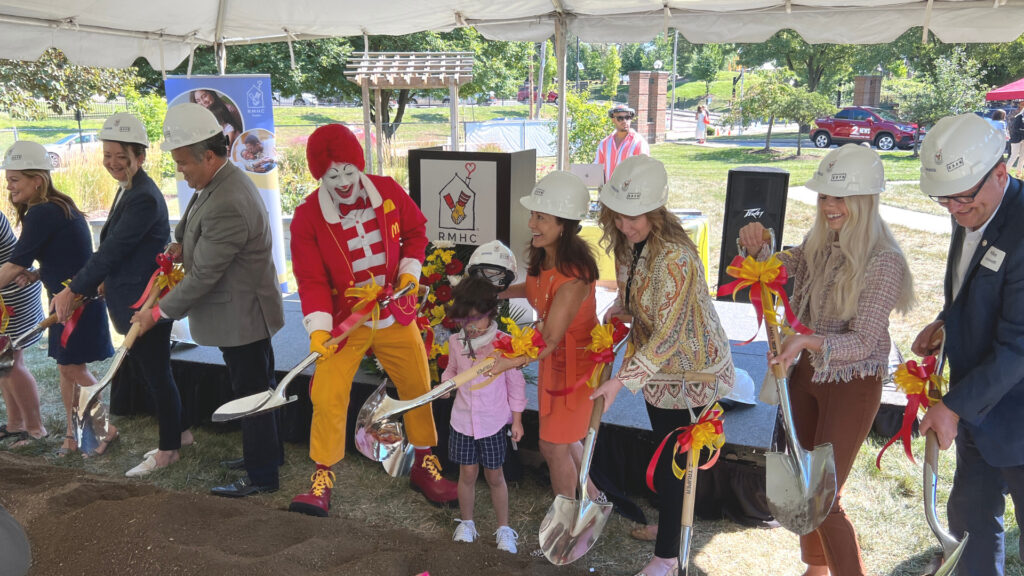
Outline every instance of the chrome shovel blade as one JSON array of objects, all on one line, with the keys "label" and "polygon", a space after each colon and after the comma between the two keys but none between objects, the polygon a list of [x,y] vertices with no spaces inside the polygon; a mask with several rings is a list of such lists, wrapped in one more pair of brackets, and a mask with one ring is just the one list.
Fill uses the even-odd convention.
[{"label": "chrome shovel blade", "polygon": [[[812,452],[800,450],[801,454],[785,453],[766,453],[766,492],[769,509],[776,520],[787,529],[797,534],[803,535],[814,531],[829,513],[835,500],[837,485],[833,450],[831,444],[818,445]],[[794,460],[799,457],[803,459],[803,466],[797,466]]]}]

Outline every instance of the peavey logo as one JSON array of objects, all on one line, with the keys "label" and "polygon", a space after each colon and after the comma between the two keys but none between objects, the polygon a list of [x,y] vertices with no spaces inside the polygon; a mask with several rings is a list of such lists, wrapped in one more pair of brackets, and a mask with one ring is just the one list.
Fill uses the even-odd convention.
[{"label": "peavey logo", "polygon": [[760,208],[752,208],[746,210],[744,214],[744,218],[760,218],[764,214],[764,210]]},{"label": "peavey logo", "polygon": [[955,170],[964,166],[964,161],[963,157],[961,157],[947,164],[946,165],[946,171],[951,172]]}]

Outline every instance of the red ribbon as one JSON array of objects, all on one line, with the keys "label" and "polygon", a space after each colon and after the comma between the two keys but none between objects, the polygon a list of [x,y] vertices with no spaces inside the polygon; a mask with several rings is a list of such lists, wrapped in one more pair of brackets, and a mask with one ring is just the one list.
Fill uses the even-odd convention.
[{"label": "red ribbon", "polygon": [[[711,423],[716,434],[722,434],[724,429],[721,417],[723,411],[716,409],[711,409],[700,418],[697,423],[675,429],[664,437],[649,462],[646,473],[646,483],[650,490],[657,493],[654,484],[654,475],[656,466],[662,451],[668,442],[677,432],[681,432],[676,439],[677,449],[673,459],[679,454],[683,454],[689,451],[693,445],[692,431],[698,424]],[[720,449],[713,449],[709,461],[697,468],[701,470],[709,469],[716,463],[720,453]]]},{"label": "red ribbon", "polygon": [[[518,351],[514,349],[512,339],[509,335],[499,331],[493,342],[494,350],[498,350],[508,357],[518,354]],[[533,331],[531,337],[532,344],[539,349],[543,349],[545,345],[543,338],[539,331]]]},{"label": "red ribbon", "polygon": [[[131,308],[139,309],[145,303],[153,287],[157,285],[157,278],[162,274],[170,279],[174,266],[173,258],[165,253],[160,253],[155,257],[158,267],[151,276],[143,293],[137,302],[131,305]],[[169,291],[170,287],[165,287],[160,294],[161,297]]]},{"label": "red ribbon", "polygon": [[[916,464],[911,448],[911,438],[913,425],[921,408],[927,409],[930,405],[931,401],[928,395],[928,385],[934,374],[937,361],[935,355],[929,355],[920,364],[913,360],[909,361],[904,364],[907,375],[921,381],[920,389],[906,394],[907,404],[904,410],[902,423],[900,429],[881,449],[876,459],[876,467],[881,470],[881,460],[888,447],[895,443],[897,439],[901,440],[905,454],[912,463]],[[901,374],[897,370],[897,377]]]},{"label": "red ribbon", "polygon": [[421,315],[416,318],[416,322],[424,340],[425,349],[429,357],[429,355],[434,343],[434,332],[430,324],[430,319],[423,315]]},{"label": "red ribbon", "polygon": [[70,317],[64,324],[60,339],[61,347],[66,348],[67,343],[88,303],[87,302],[75,310]]}]

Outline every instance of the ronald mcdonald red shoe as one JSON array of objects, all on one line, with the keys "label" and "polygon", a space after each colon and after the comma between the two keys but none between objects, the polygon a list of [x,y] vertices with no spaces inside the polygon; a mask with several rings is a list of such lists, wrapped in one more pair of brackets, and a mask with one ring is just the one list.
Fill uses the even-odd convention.
[{"label": "ronald mcdonald red shoe", "polygon": [[300,494],[293,498],[289,507],[290,511],[326,518],[329,514],[331,492],[336,475],[327,467],[318,464],[314,473],[311,477],[312,487],[308,493]]},{"label": "ronald mcdonald red shoe", "polygon": [[422,493],[430,503],[440,506],[452,506],[457,505],[457,484],[442,477],[440,473],[441,466],[436,456],[428,450],[416,450],[415,461],[410,472],[410,484],[413,489]]}]

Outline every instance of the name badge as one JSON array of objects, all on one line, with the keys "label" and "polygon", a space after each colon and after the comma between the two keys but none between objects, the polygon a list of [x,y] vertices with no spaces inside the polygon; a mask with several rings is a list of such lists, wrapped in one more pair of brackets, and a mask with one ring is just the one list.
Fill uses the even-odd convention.
[{"label": "name badge", "polygon": [[983,257],[981,261],[981,265],[993,271],[998,271],[1005,257],[1005,252],[992,245],[988,250]]}]

